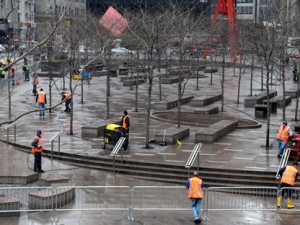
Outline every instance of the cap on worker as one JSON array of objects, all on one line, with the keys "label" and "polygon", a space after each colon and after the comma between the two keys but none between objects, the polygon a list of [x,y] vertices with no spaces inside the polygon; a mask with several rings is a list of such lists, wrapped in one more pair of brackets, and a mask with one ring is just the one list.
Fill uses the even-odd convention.
[{"label": "cap on worker", "polygon": [[44,91],[43,90],[41,87],[40,91]]},{"label": "cap on worker", "polygon": [[285,121],[284,119],[283,124],[287,125],[288,124],[286,120]]},{"label": "cap on worker", "polygon": [[42,131],[41,130],[37,130],[37,134],[39,137],[42,133]]},{"label": "cap on worker", "polygon": [[292,165],[295,166],[293,165],[298,165],[298,162],[296,161],[294,161]]}]

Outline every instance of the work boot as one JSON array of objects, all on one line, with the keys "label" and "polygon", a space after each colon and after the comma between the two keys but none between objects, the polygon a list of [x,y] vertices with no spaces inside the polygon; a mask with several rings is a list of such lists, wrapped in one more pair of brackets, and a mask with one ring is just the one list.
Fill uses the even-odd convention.
[{"label": "work boot", "polygon": [[45,171],[41,169],[39,169],[38,172],[41,173],[45,173]]},{"label": "work boot", "polygon": [[281,204],[282,196],[278,196],[277,201],[277,207],[280,208],[281,206]]},{"label": "work boot", "polygon": [[287,207],[289,209],[293,209],[294,207],[294,205],[292,203],[292,199],[290,198],[288,198],[288,202]]}]

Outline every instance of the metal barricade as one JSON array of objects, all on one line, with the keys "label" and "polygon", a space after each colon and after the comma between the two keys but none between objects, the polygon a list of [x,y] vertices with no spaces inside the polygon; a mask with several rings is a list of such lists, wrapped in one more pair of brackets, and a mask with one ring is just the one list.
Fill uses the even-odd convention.
[{"label": "metal barricade", "polygon": [[126,211],[128,219],[132,218],[131,217],[130,198],[130,188],[127,186],[63,186],[57,187],[55,199],[56,219],[54,220],[58,221],[59,213],[65,211]]},{"label": "metal barricade", "polygon": [[9,144],[9,131],[11,127],[14,127],[14,143],[16,143],[16,126],[18,123],[16,120],[15,122],[11,123],[4,128],[5,129],[7,130],[7,147]]},{"label": "metal barricade", "polygon": [[205,197],[206,199],[204,209],[205,209],[204,218],[209,219],[207,214],[211,211],[219,212],[224,211],[272,211],[276,212],[276,218],[278,218],[277,198],[278,188],[274,187],[211,187],[206,190]]},{"label": "metal barricade", "polygon": [[[279,209],[279,216],[281,216],[281,213],[286,214],[284,213],[291,212],[292,214],[297,212],[298,213],[300,212],[299,203],[299,195],[300,187],[284,187],[279,190],[280,191],[279,193],[283,192],[284,196],[283,196],[281,201],[281,205]],[[291,191],[291,195],[292,205],[297,205],[293,208],[290,208],[290,210],[287,206],[288,192]],[[279,217],[280,219],[282,218],[280,217]],[[283,203],[285,204],[282,204]]]},{"label": "metal barricade", "polygon": [[[115,156],[117,155],[123,144],[126,139],[125,137],[120,137],[120,138],[114,147],[110,155],[111,156],[113,156],[113,172],[115,175]],[[121,164],[123,161],[123,154],[121,151]]]},{"label": "metal barricade", "polygon": [[134,218],[134,211],[170,211],[179,210],[177,211],[186,210],[191,210],[191,203],[188,198],[187,189],[183,186],[137,186],[132,189],[131,198],[131,203],[132,221]]},{"label": "metal barricade", "polygon": [[1,187],[0,190],[1,206],[0,208],[1,216],[13,216],[20,215],[20,212],[45,211],[53,211],[54,207],[53,196],[53,191],[52,187]]},{"label": "metal barricade", "polygon": [[185,168],[188,168],[188,177],[190,177],[190,169],[192,166],[194,162],[196,157],[197,157],[198,161],[197,167],[199,172],[199,163],[200,165],[199,153],[202,146],[202,143],[199,143],[195,145],[189,158],[186,163]]}]

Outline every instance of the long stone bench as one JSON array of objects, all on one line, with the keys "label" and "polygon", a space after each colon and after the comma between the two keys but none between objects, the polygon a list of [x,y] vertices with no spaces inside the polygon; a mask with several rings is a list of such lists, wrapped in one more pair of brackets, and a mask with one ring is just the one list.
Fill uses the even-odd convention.
[{"label": "long stone bench", "polygon": [[[263,104],[263,100],[266,100],[267,98],[267,93],[265,92],[258,94],[245,99],[244,102],[244,107],[252,107],[258,104]],[[270,99],[276,96],[277,95],[277,91],[270,91],[269,94],[269,99]]]},{"label": "long stone bench", "polygon": [[[297,96],[297,89],[292,89],[290,90],[285,90],[285,95],[288,96],[292,96],[292,98],[296,98]],[[298,94],[300,94],[300,90],[298,90]]]},{"label": "long stone bench", "polygon": [[100,76],[107,76],[108,74],[112,77],[117,77],[118,73],[117,75],[117,71],[118,70],[114,69],[109,71],[108,70],[96,71],[92,72],[92,75],[91,76],[99,77]]},{"label": "long stone bench", "polygon": [[[50,72],[46,71],[38,71],[37,74],[38,77],[49,77],[50,73]],[[61,73],[59,72],[51,72],[52,73],[52,77],[62,77]]]},{"label": "long stone bench", "polygon": [[[28,194],[28,208],[31,209],[51,209],[57,206],[60,207],[72,201],[75,197],[75,191],[74,187],[76,186],[75,183],[60,183],[58,184],[52,184],[51,187],[56,190],[55,195],[54,193],[54,198],[52,198],[53,194],[49,189],[42,189],[39,191],[34,192]],[[64,187],[66,188],[61,188],[57,189],[58,186]]]},{"label": "long stone bench", "polygon": [[81,127],[81,136],[84,137],[99,137],[103,135],[104,135],[104,129],[105,129],[107,124],[111,124],[111,123],[115,124],[119,124],[121,120],[120,118],[120,121],[114,122],[116,121],[110,122],[112,121],[102,121],[102,122],[98,124],[94,124],[88,125]]},{"label": "long stone bench", "polygon": [[182,76],[184,74],[189,74],[189,75],[191,74],[191,70],[189,69],[180,69],[182,70],[178,69],[168,69],[168,75],[171,76],[178,76],[181,72]]},{"label": "long stone bench", "polygon": [[222,99],[222,94],[216,94],[218,95],[208,96],[206,95],[195,98],[191,100],[191,106],[196,107],[203,107],[211,104],[217,101]]},{"label": "long stone bench", "polygon": [[16,174],[16,173],[9,171],[2,171],[0,174],[0,184],[22,184],[24,185],[37,181],[39,176],[38,175],[37,173],[31,172],[27,172],[25,171],[21,172],[21,171]]},{"label": "long stone bench", "polygon": [[138,85],[146,82],[145,81],[144,79],[140,79],[136,80],[137,79],[130,79],[130,78],[126,80],[123,80],[123,86],[135,86],[137,83]]},{"label": "long stone bench", "polygon": [[[269,100],[269,103],[271,107],[270,111],[272,112],[270,113],[276,113],[277,112],[278,102],[276,99],[273,98]],[[266,105],[267,105],[267,100],[263,100],[263,104]]]},{"label": "long stone bench", "polygon": [[[283,101],[283,96],[282,95],[274,97],[274,100],[277,100],[277,106],[279,107],[283,107],[284,99]],[[292,101],[292,96],[285,96],[285,106],[288,106]]]},{"label": "long stone bench", "polygon": [[219,107],[217,106],[205,106],[196,110],[194,110],[194,114],[195,113],[207,115],[218,114],[219,112]]},{"label": "long stone bench", "polygon": [[119,68],[119,75],[128,75],[129,71],[129,69],[127,68]]},{"label": "long stone bench", "polygon": [[[267,107],[268,109],[267,105],[263,104],[258,104],[254,106],[255,110],[255,117],[258,118],[266,118],[267,116]],[[271,108],[271,105],[270,106]]]},{"label": "long stone bench", "polygon": [[[167,78],[162,78],[162,84],[168,84],[179,83],[179,77],[171,77]],[[181,78],[181,82],[182,81],[185,79]]]},{"label": "long stone bench", "polygon": [[[153,106],[153,109],[156,110],[168,110],[174,108],[178,106],[178,100],[173,100],[175,101],[165,101],[155,102]],[[188,96],[190,97],[181,98],[180,104],[182,105],[187,103],[191,101],[194,97],[195,96]]]},{"label": "long stone bench", "polygon": [[216,141],[226,135],[230,132],[235,129],[238,123],[238,121],[226,120],[222,120],[218,122],[207,127],[200,128],[195,134],[195,143],[212,143]]},{"label": "long stone bench", "polygon": [[[166,143],[167,145],[171,145],[177,143],[177,140],[181,140],[190,135],[190,130],[189,128],[179,127],[181,128],[175,127],[173,127],[166,129],[166,133],[165,134],[165,130],[160,131],[155,134],[155,144]],[[165,139],[164,137],[165,135]]]},{"label": "long stone bench", "polygon": [[[131,76],[120,76],[120,81],[123,82],[125,80],[136,80],[137,76],[135,75]],[[138,77],[139,81],[141,79],[146,80],[147,76],[145,75],[139,75]]]},{"label": "long stone bench", "polygon": [[[3,217],[16,216],[20,216],[20,211],[18,213],[17,211],[21,209],[20,208],[21,205],[20,200],[15,198],[16,197],[8,196],[0,196],[0,211],[11,211],[11,212],[4,212],[0,212],[0,216]],[[12,211],[15,211],[17,212],[12,212]]]}]

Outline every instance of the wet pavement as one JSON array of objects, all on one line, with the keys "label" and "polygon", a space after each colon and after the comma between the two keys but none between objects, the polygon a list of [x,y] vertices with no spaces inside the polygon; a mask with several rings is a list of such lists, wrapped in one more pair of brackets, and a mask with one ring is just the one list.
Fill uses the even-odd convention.
[{"label": "wet pavement", "polygon": [[[62,130],[60,151],[90,156],[111,157],[100,147],[103,141],[102,137],[86,139],[81,138],[81,127],[106,122],[106,77],[94,77],[89,84],[83,84],[84,95],[81,103],[81,89],[79,85],[73,95],[74,109],[74,135],[69,135],[70,126],[69,115],[64,112],[64,105],[60,105],[49,114],[48,110],[45,117],[40,117],[38,112],[31,113],[19,119],[16,128],[16,143],[29,147],[38,129],[42,130],[43,145],[46,150],[51,149],[51,138]],[[278,167],[276,134],[282,119],[282,110],[279,108],[276,114],[271,113],[271,124],[270,141],[271,147],[265,148],[266,125],[264,120],[258,120],[263,127],[252,129],[236,129],[215,143],[211,144],[203,144],[200,155],[200,167],[246,170],[273,171],[275,176]],[[142,161],[153,161],[161,163],[184,166],[194,146],[194,134],[199,128],[190,125],[190,137],[180,140],[182,145],[173,145],[161,146],[153,144],[151,149],[145,149],[146,123],[146,102],[147,89],[146,85],[139,85],[138,92],[138,107],[136,112],[134,99],[136,90],[123,86],[120,77],[111,77],[110,116],[109,121],[117,121],[121,119],[124,110],[127,110],[131,118],[130,147],[124,156],[131,160]],[[128,220],[126,213],[105,212],[101,213],[89,212],[78,212],[64,213],[57,224],[168,224],[193,224],[190,211],[171,212],[137,212],[134,221]],[[106,185],[109,179],[109,185],[145,186],[170,185],[161,183],[142,180],[111,173],[80,168],[57,162],[52,163],[49,159],[43,157],[43,169],[50,173],[55,173],[66,176],[77,185]],[[299,215],[295,213],[282,214],[283,222],[277,220],[274,212],[213,212],[209,221],[203,221],[202,224],[297,224]],[[244,108],[244,99],[248,97],[250,92],[250,69],[243,73],[240,98],[240,104],[236,104],[237,98],[238,76],[233,77],[233,70],[229,68],[226,72],[225,89],[225,111],[220,114],[228,114],[247,119],[254,119],[254,108]],[[32,93],[32,83],[21,80],[21,84],[14,87],[12,91],[12,118],[16,118],[23,113],[38,108]],[[1,143],[1,168],[16,171],[29,170],[33,161],[33,156],[17,151],[11,146]],[[210,74],[200,80],[199,90],[196,90],[195,78],[188,81],[185,96],[198,96],[209,93],[221,93],[219,73],[213,75],[213,84],[210,86]],[[19,218],[13,218],[11,223],[5,218],[0,218],[0,224],[50,224],[50,215],[46,213],[33,213]],[[172,124],[152,119],[150,123],[150,136],[154,136],[156,132],[175,127],[176,123]],[[52,87],[52,105],[59,103],[63,89],[62,79],[54,78],[55,82]],[[176,99],[177,93],[177,84],[163,84],[162,99]],[[0,110],[0,121],[8,121],[8,104],[7,91],[1,91],[2,106]],[[289,124],[293,123],[296,102],[294,98],[292,103],[286,107],[286,118]],[[254,70],[254,94],[260,93],[260,70]],[[38,89],[43,88],[47,95],[49,107],[49,79],[41,77]],[[296,84],[292,81],[292,72],[288,71],[289,76],[286,82],[286,89],[296,88]],[[158,84],[156,80],[153,90],[152,102],[159,100]],[[280,82],[274,83],[271,88],[277,91],[279,96],[283,93]],[[192,111],[197,110],[188,103],[182,106],[182,111]],[[7,140],[7,130],[2,128],[0,134],[2,140]],[[9,129],[9,140],[14,143],[14,129]],[[57,141],[54,143],[54,151],[58,151]],[[219,101],[211,105],[221,107]],[[81,81],[73,81],[73,86]]]}]

